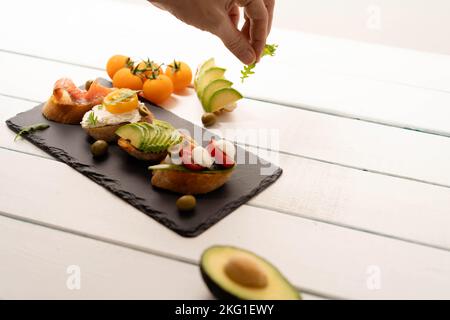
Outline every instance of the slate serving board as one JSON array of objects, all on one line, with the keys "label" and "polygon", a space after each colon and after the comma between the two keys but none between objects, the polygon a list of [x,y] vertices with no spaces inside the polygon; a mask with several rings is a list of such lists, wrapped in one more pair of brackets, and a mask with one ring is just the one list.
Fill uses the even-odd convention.
[{"label": "slate serving board", "polygon": [[[16,132],[27,126],[39,123],[49,123],[50,127],[43,131],[39,131],[26,136],[25,138],[60,161],[65,163],[102,186],[141,211],[182,236],[189,237],[197,236],[206,230],[273,183],[282,173],[282,169],[258,158],[258,164],[238,164],[230,180],[222,187],[215,191],[205,195],[197,196],[197,206],[193,212],[179,212],[174,204],[180,195],[152,187],[150,182],[151,174],[148,169],[149,164],[135,159],[131,157],[114,144],[110,145],[108,155],[104,158],[99,160],[92,157],[90,150],[91,139],[79,125],[65,125],[46,120],[41,114],[42,104],[6,121],[9,128]],[[157,118],[171,123],[174,127],[187,129],[193,134],[194,124],[150,103],[143,101]],[[261,175],[261,168],[270,166],[274,169],[272,175]],[[247,160],[250,155],[245,151]],[[207,135],[212,134],[206,130]]]}]

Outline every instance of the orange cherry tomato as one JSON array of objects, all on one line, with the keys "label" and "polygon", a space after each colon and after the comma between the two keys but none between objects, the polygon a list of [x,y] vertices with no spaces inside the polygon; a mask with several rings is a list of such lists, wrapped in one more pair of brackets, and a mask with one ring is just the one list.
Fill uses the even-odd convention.
[{"label": "orange cherry tomato", "polygon": [[192,72],[190,67],[186,63],[179,61],[174,61],[166,68],[165,75],[169,77],[172,81],[174,86],[174,91],[180,91],[184,89],[190,85],[192,80]]},{"label": "orange cherry tomato", "polygon": [[113,55],[108,61],[106,66],[106,70],[110,78],[113,79],[114,76],[117,71],[125,67],[131,68],[133,64],[133,63],[129,57],[121,55]]},{"label": "orange cherry tomato", "polygon": [[161,103],[169,98],[173,92],[173,86],[172,82],[168,76],[164,75],[160,75],[153,79],[149,79],[144,82],[143,89],[143,96],[148,100],[156,104]]},{"label": "orange cherry tomato", "polygon": [[127,68],[122,68],[116,72],[113,78],[113,86],[116,88],[126,88],[134,90],[141,90],[143,86],[143,85],[142,81],[140,77],[132,73],[132,70],[131,70]]},{"label": "orange cherry tomato", "polygon": [[152,77],[152,76],[154,72],[156,77],[157,76],[164,73],[163,72],[163,71],[160,64],[158,64],[155,62],[148,59],[149,60],[142,61],[136,66],[135,70],[136,76],[137,74],[141,78],[143,82],[148,79]]},{"label": "orange cherry tomato", "polygon": [[136,91],[128,89],[117,89],[107,95],[103,100],[103,104],[107,110],[111,113],[116,114],[124,113],[132,111],[138,107],[139,103],[138,97]]}]

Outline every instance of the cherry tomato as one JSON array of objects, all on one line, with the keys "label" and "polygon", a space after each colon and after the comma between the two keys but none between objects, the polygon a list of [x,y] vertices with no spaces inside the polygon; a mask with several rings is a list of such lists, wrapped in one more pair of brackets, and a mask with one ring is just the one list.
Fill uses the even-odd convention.
[{"label": "cherry tomato", "polygon": [[108,111],[114,114],[129,112],[137,108],[139,104],[138,97],[135,91],[128,89],[117,89],[107,95],[103,100],[103,104]]},{"label": "cherry tomato", "polygon": [[117,71],[121,69],[126,67],[131,68],[133,64],[133,63],[129,57],[121,55],[113,55],[108,61],[106,66],[106,70],[110,78],[113,79],[114,76]]},{"label": "cherry tomato", "polygon": [[116,72],[113,78],[113,86],[116,88],[126,88],[134,90],[142,90],[143,85],[142,81],[140,77],[132,73],[132,70],[131,70],[127,68],[122,68]]},{"label": "cherry tomato", "polygon": [[173,86],[172,82],[169,77],[164,75],[160,75],[153,79],[149,79],[144,82],[143,89],[143,96],[148,100],[156,104],[161,103],[169,98],[173,92]]},{"label": "cherry tomato", "polygon": [[174,91],[180,91],[184,89],[190,85],[192,80],[192,72],[190,67],[186,63],[179,61],[173,61],[167,68],[165,72],[166,76],[167,76],[173,81]]}]

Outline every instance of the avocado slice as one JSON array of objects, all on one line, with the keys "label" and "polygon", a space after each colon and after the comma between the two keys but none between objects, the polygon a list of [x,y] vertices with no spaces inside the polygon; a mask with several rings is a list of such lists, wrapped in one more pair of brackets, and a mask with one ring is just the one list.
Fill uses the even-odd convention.
[{"label": "avocado slice", "polygon": [[215,80],[217,79],[221,79],[223,78],[226,71],[226,69],[217,67],[213,67],[206,70],[201,74],[199,76],[197,80],[197,84],[196,89],[198,97],[201,98],[203,93],[204,88],[210,83]]},{"label": "avocado slice", "polygon": [[166,150],[170,145],[171,135],[171,131],[163,129],[160,129],[161,131],[160,137],[156,143],[155,141],[154,148],[155,152],[160,152]]},{"label": "avocado slice", "polygon": [[122,126],[118,129],[117,129],[115,133],[120,137],[129,140],[132,145],[136,148],[141,148],[146,138],[146,133],[144,129],[140,126],[136,124],[128,124],[123,126]]},{"label": "avocado slice", "polygon": [[301,295],[283,276],[274,266],[264,259],[249,251],[231,246],[214,246],[205,250],[201,258],[200,266],[202,276],[206,284],[214,296],[219,299],[260,300],[297,300],[301,299]]},{"label": "avocado slice", "polygon": [[145,133],[145,139],[143,143],[138,149],[142,150],[140,151],[145,151],[147,148],[147,146],[152,144],[152,142],[158,134],[158,131],[156,127],[148,123],[137,123],[139,124],[134,124],[140,126]]},{"label": "avocado slice", "polygon": [[211,97],[215,92],[221,89],[226,88],[230,88],[233,84],[232,82],[225,79],[216,79],[208,84],[203,91],[201,101],[204,108],[205,109],[208,104]]},{"label": "avocado slice", "polygon": [[220,110],[231,104],[232,104],[244,97],[236,90],[232,88],[224,88],[219,90],[218,90],[213,94],[209,100],[208,105],[204,108],[206,112],[215,112]]},{"label": "avocado slice", "polygon": [[152,124],[159,127],[172,130],[176,129],[171,125],[171,124],[167,122],[162,120],[154,119]]},{"label": "avocado slice", "polygon": [[196,89],[199,76],[206,70],[216,66],[215,59],[213,58],[211,58],[207,60],[200,65],[197,70],[194,81],[194,88]]}]

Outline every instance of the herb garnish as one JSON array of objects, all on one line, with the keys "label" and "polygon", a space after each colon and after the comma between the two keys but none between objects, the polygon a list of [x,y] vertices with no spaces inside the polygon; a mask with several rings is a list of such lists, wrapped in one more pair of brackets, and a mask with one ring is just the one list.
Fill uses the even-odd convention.
[{"label": "herb garnish", "polygon": [[93,126],[95,126],[97,123],[98,119],[97,115],[96,117],[94,113],[92,110],[89,114],[88,119],[88,123]]},{"label": "herb garnish", "polygon": [[112,99],[107,101],[106,103],[109,104],[116,104],[127,100],[132,97],[136,94],[142,91],[143,90],[134,90],[128,89],[124,89],[119,91],[119,94],[115,95],[112,96]]},{"label": "herb garnish", "polygon": [[[255,73],[254,70],[256,66],[256,62],[249,65],[245,65],[243,69],[242,71],[241,69],[241,80],[242,82],[251,75]],[[278,45],[274,44],[270,45],[266,44],[261,55],[261,58],[265,56],[274,56],[277,48],[278,48]]]},{"label": "herb garnish", "polygon": [[144,61],[140,62],[144,64],[143,68],[139,68],[140,64],[136,65],[132,70],[132,74],[136,75],[140,75],[144,76],[145,79],[156,79],[160,72],[163,65],[163,64],[158,65],[157,63],[147,58],[147,60],[142,60]]},{"label": "herb garnish", "polygon": [[43,130],[47,129],[50,125],[45,123],[39,123],[37,124],[36,124],[26,127],[19,131],[15,137],[14,141],[15,141],[21,137],[26,134],[29,134],[36,131]]}]

